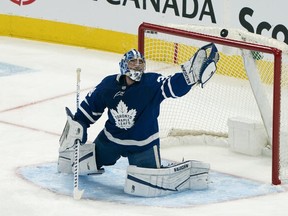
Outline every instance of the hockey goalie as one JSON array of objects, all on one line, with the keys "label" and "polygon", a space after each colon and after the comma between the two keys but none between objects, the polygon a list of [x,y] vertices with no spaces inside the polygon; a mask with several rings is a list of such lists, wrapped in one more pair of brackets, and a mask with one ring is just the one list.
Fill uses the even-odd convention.
[{"label": "hockey goalie", "polygon": [[[189,189],[198,190],[207,189],[209,182],[209,164],[199,161],[190,160],[167,166],[161,165],[159,130],[157,119],[159,115],[161,102],[168,98],[180,98],[199,85],[203,88],[216,71],[216,65],[219,59],[219,55],[215,44],[211,43],[199,49],[187,62],[181,64],[181,71],[167,77],[155,72],[144,73],[146,66],[145,57],[137,50],[133,49],[124,54],[119,64],[120,72],[106,77],[91,91],[87,94],[74,115],[66,107],[67,121],[60,140],[58,171],[62,173],[72,173],[75,158],[74,153],[74,144],[80,140],[79,169],[79,175],[100,174],[104,172],[104,167],[114,165],[120,157],[126,157],[129,163],[124,190],[127,194],[146,197],[152,197],[166,195]],[[87,143],[87,128],[102,116],[107,109],[107,119],[103,128],[95,139],[93,143]]]}]

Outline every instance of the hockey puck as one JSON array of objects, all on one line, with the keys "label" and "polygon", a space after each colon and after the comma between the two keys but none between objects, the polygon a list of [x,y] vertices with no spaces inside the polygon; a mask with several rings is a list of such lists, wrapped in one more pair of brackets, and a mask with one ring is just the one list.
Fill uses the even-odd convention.
[{"label": "hockey puck", "polygon": [[221,37],[227,37],[228,35],[228,30],[226,29],[222,29],[220,33]]}]

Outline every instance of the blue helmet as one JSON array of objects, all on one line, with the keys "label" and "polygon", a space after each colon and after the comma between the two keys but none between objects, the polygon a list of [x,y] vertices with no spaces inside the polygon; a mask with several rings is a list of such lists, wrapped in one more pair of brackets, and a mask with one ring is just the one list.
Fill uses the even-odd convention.
[{"label": "blue helmet", "polygon": [[140,81],[143,73],[145,71],[146,65],[145,59],[143,55],[137,50],[135,49],[133,49],[124,54],[124,55],[119,63],[120,69],[121,74],[129,77],[133,80],[136,81]]}]

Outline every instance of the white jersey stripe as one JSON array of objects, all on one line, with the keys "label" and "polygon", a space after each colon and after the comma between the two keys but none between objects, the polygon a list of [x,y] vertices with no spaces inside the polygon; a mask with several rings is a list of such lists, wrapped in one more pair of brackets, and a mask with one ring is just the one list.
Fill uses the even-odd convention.
[{"label": "white jersey stripe", "polygon": [[155,158],[156,166],[158,169],[162,167],[161,166],[159,156],[158,149],[157,145],[155,145],[153,146],[154,154]]},{"label": "white jersey stripe", "polygon": [[171,94],[173,98],[177,98],[178,96],[177,97],[173,91],[171,83],[171,79],[169,77],[168,79],[168,87]]},{"label": "white jersey stripe", "polygon": [[103,114],[99,112],[92,112],[93,116],[97,117],[95,116],[101,116]]},{"label": "white jersey stripe", "polygon": [[83,109],[80,105],[79,110],[93,123],[97,122]]},{"label": "white jersey stripe", "polygon": [[178,98],[178,96],[176,96],[172,88],[171,82],[171,78],[170,77],[166,79],[165,79],[163,83],[162,84],[161,88],[162,94],[165,99],[168,98],[165,92],[164,87],[166,84],[166,82],[168,82],[167,86],[168,86],[169,91],[173,98]]},{"label": "white jersey stripe", "polygon": [[104,128],[104,132],[107,138],[111,141],[118,144],[128,146],[144,146],[150,143],[160,137],[158,132],[152,135],[146,139],[144,140],[139,141],[137,140],[124,140],[113,137],[106,129],[107,128]]},{"label": "white jersey stripe", "polygon": [[[102,115],[102,113],[98,112],[92,112],[93,116],[97,117]],[[91,117],[87,112],[87,115],[85,115],[90,121],[92,120],[88,117],[89,115],[92,119],[94,117]],[[86,98],[84,100],[87,105],[90,106]],[[85,114],[84,111],[80,110],[84,113],[82,114]],[[95,122],[95,120],[92,121]]]},{"label": "white jersey stripe", "polygon": [[162,84],[161,88],[162,94],[165,99],[167,98],[167,95],[165,93],[164,87],[166,80],[164,80],[164,82]]}]

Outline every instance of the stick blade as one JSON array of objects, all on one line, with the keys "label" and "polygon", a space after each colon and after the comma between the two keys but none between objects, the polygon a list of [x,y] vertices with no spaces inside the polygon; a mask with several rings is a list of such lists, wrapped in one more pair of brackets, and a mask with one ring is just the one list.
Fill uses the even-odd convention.
[{"label": "stick blade", "polygon": [[84,192],[84,190],[79,190],[78,188],[74,188],[73,193],[73,198],[76,200],[80,200]]}]

